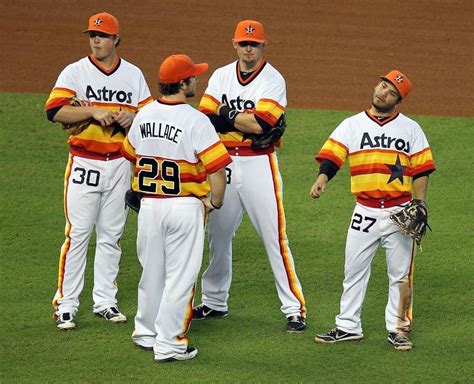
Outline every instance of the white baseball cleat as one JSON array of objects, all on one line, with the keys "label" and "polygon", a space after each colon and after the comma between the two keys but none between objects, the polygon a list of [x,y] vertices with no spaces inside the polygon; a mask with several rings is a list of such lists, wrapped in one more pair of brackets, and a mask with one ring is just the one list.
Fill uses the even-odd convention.
[{"label": "white baseball cleat", "polygon": [[56,319],[57,328],[58,328],[62,330],[70,330],[74,329],[76,325],[75,322],[75,317],[72,313],[68,312],[64,312],[64,313],[59,314],[57,320]]},{"label": "white baseball cleat", "polygon": [[107,320],[114,323],[123,323],[127,321],[127,317],[122,313],[119,311],[117,307],[109,307],[95,314],[103,317]]},{"label": "white baseball cleat", "polygon": [[155,362],[162,363],[170,362],[181,361],[189,360],[193,358],[197,355],[198,351],[196,348],[188,346],[185,352],[183,353],[179,353],[173,356],[168,358],[160,359],[155,358]]}]

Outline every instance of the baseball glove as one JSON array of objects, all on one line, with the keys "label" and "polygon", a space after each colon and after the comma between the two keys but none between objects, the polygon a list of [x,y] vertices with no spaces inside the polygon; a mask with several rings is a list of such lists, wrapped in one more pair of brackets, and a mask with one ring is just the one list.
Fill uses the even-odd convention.
[{"label": "baseball glove", "polygon": [[139,192],[134,191],[131,189],[126,192],[125,197],[125,204],[133,210],[138,213],[140,209],[142,194]]},{"label": "baseball glove", "polygon": [[[74,123],[67,124],[63,123],[62,124],[63,130],[65,130],[68,134],[69,135],[77,135],[81,133],[83,131],[89,126],[93,119],[92,118],[88,118],[88,119]],[[76,107],[86,106],[90,106],[90,103],[88,101],[80,100],[75,97],[74,97],[70,99],[70,103],[69,105]]]},{"label": "baseball glove", "polygon": [[256,150],[260,150],[266,148],[271,145],[277,142],[283,135],[287,126],[285,114],[282,114],[275,127],[268,131],[259,135],[252,135],[252,141],[251,145],[252,149]]},{"label": "baseball glove", "polygon": [[427,208],[423,200],[414,199],[405,206],[398,212],[390,215],[390,219],[405,233],[412,237],[416,241],[417,245],[421,245],[422,238],[426,233],[427,228],[431,230],[428,224],[428,213]]}]

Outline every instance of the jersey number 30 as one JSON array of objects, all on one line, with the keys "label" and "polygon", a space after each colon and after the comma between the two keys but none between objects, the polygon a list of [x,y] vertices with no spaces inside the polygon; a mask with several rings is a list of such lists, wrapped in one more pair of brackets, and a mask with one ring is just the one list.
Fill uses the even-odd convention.
[{"label": "jersey number 30", "polygon": [[[180,194],[180,188],[179,167],[177,163],[167,160],[160,161],[154,158],[143,157],[138,160],[137,164],[141,169],[138,173],[138,182],[139,190],[146,193],[155,194],[176,195]],[[161,192],[157,190],[160,188]]]}]

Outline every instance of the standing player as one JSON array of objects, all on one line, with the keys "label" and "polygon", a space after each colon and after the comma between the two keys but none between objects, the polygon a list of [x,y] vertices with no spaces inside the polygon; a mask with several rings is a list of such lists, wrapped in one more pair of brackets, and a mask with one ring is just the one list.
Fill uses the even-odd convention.
[{"label": "standing player", "polygon": [[283,114],[286,106],[286,84],[280,73],[262,57],[266,42],[262,24],[252,20],[245,20],[237,24],[233,41],[239,60],[216,70],[213,74],[200,104],[200,110],[209,116],[234,162],[227,169],[227,188],[226,203],[223,209],[214,213],[210,219],[209,231],[210,263],[202,278],[202,304],[194,309],[193,318],[198,319],[228,315],[228,299],[232,274],[232,239],[241,221],[244,211],[248,213],[250,219],[265,247],[273,272],[282,311],[287,318],[287,332],[302,332],[305,328],[305,304],[301,286],[295,271],[294,262],[287,240],[285,216],[282,199],[282,182],[273,144],[262,150],[254,150],[251,146],[251,136],[271,130]]},{"label": "standing player", "polygon": [[[130,182],[130,166],[120,153],[121,144],[137,110],[152,100],[148,87],[140,70],[117,55],[116,49],[120,41],[118,20],[109,13],[100,13],[90,17],[87,32],[92,54],[66,67],[61,73],[46,103],[46,111],[49,120],[68,124],[91,121],[85,129],[69,136],[70,153],[65,175],[65,194],[64,201],[66,221],[65,240],[60,252],[58,288],[53,300],[58,329],[74,329],[76,324],[75,318],[79,305],[79,296],[83,288],[88,244],[94,225],[96,229],[96,249],[94,265],[93,312],[114,323],[125,322],[127,317],[120,312],[117,306],[115,280],[118,273],[121,250],[119,242],[125,223],[128,210],[124,208],[124,196]],[[73,97],[87,102],[85,106],[70,106]]]},{"label": "standing player", "polygon": [[362,339],[361,310],[370,274],[370,265],[379,244],[385,247],[389,280],[389,296],[385,314],[386,327],[388,331],[388,341],[398,350],[409,350],[413,346],[408,337],[412,323],[412,292],[415,243],[412,238],[405,234],[389,219],[390,215],[412,200],[412,193],[420,200],[425,200],[428,186],[428,177],[435,169],[429,144],[420,126],[414,121],[396,111],[396,107],[408,94],[412,86],[408,78],[398,70],[392,70],[380,80],[374,91],[371,108],[345,120],[336,128],[315,158],[320,164],[319,176],[309,192],[313,198],[319,198],[326,189],[328,181],[334,176],[348,156],[351,170],[351,189],[357,200],[347,235],[343,291],[340,303],[340,313],[336,317],[336,328],[327,333],[316,336],[316,342],[325,343]]},{"label": "standing player", "polygon": [[137,244],[138,256],[143,269],[138,291],[138,306],[133,337],[135,343],[145,349],[153,349],[157,363],[191,359],[197,355],[197,349],[190,347],[186,336],[192,317],[192,308],[196,282],[202,261],[204,238],[205,207],[211,209],[221,209],[226,186],[225,167],[232,161],[206,116],[187,104],[186,100],[195,94],[197,76],[209,69],[206,63],[195,65],[188,56],[181,54],[171,56],[164,60],[159,69],[160,89],[162,97],[139,112],[123,144],[122,153],[136,165],[132,189],[143,194],[139,212]]}]

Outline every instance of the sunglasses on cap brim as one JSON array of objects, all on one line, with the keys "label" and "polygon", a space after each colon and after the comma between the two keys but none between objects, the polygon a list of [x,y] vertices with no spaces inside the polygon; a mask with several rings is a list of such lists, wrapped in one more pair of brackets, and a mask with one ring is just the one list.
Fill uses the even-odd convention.
[{"label": "sunglasses on cap brim", "polygon": [[257,42],[253,41],[242,41],[237,44],[241,47],[251,46],[252,47],[259,47],[262,43]]},{"label": "sunglasses on cap brim", "polygon": [[101,38],[110,38],[115,35],[113,35],[98,31],[89,31],[88,33],[90,38],[100,37]]}]

